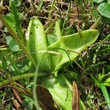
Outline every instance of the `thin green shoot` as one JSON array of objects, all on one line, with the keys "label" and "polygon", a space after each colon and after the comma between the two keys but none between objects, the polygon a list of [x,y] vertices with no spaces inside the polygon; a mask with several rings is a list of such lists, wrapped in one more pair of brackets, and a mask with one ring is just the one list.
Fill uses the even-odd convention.
[{"label": "thin green shoot", "polygon": [[38,8],[39,12],[41,9],[43,4],[43,0],[41,0],[40,4]]},{"label": "thin green shoot", "polygon": [[[9,65],[8,67],[14,74],[15,75],[19,75],[23,73],[21,71],[20,73],[19,67],[18,69],[17,65],[11,57],[10,58],[8,54],[7,56],[9,59],[12,65],[15,70],[15,71],[14,73],[10,67]],[[24,85],[26,81],[27,83],[28,81],[25,77],[25,82],[22,78],[21,81]]]},{"label": "thin green shoot", "polygon": [[96,62],[98,53],[100,49],[100,47],[96,49],[94,54],[93,61],[94,65]]},{"label": "thin green shoot", "polygon": [[82,13],[81,20],[81,28],[83,31],[83,12],[84,14],[83,5],[82,7],[83,2],[84,1],[80,0],[81,4],[81,8],[80,6],[81,10],[81,15]]},{"label": "thin green shoot", "polygon": [[[5,92],[3,91],[1,92],[0,90],[0,95],[1,93],[0,98],[4,96],[5,94],[6,96],[6,90]],[[1,101],[1,100],[0,99],[0,101]]]},{"label": "thin green shoot", "polygon": [[60,8],[58,1],[58,0],[57,1],[57,3],[59,11],[61,24],[62,24],[62,20]]},{"label": "thin green shoot", "polygon": [[109,110],[110,110],[110,100],[108,92],[105,86],[100,84],[100,87],[101,89],[106,102]]},{"label": "thin green shoot", "polygon": [[[70,26],[68,29],[66,28],[65,36],[66,35],[74,34],[75,32],[75,28],[74,30],[71,24]],[[65,29],[64,28],[64,30],[65,30]]]},{"label": "thin green shoot", "polygon": [[83,70],[84,72],[84,68],[74,59],[73,60],[79,68]]},{"label": "thin green shoot", "polygon": [[[4,57],[1,58],[3,65],[3,69],[5,73],[9,79],[11,78],[8,72],[7,73],[7,68],[8,66],[6,62]],[[15,81],[9,81],[12,82],[15,86],[16,88],[16,86],[14,82]],[[1,82],[0,83],[5,82],[5,80],[4,80]]]},{"label": "thin green shoot", "polygon": [[34,81],[33,88],[33,97],[35,102],[35,106],[37,110],[39,110],[40,109],[37,98],[36,90],[36,86],[37,82],[38,74],[39,67],[41,63],[43,60],[43,59],[47,53],[48,52],[44,53],[44,54],[41,59],[37,66],[35,71],[34,78],[33,83]]},{"label": "thin green shoot", "polygon": [[109,39],[110,35],[110,34],[102,40],[98,45],[93,48],[94,49],[95,49],[100,46],[102,45],[102,43],[108,39]]},{"label": "thin green shoot", "polygon": [[91,74],[90,74],[92,79],[97,86],[100,87],[100,83],[99,83],[98,79],[97,79]]},{"label": "thin green shoot", "polygon": [[105,70],[103,68],[102,72],[102,76],[101,74],[97,74],[98,77],[97,76],[97,80],[92,74],[90,74],[93,80],[98,87],[100,87],[106,102],[108,107],[109,110],[110,108],[110,102],[109,95],[105,86],[104,83],[100,83],[101,81],[102,80],[98,78],[101,78],[101,75],[102,77],[105,73]]},{"label": "thin green shoot", "polygon": [[110,49],[110,45],[109,44],[105,44],[100,46],[107,47],[106,49]]},{"label": "thin green shoot", "polygon": [[99,51],[102,53],[105,52],[106,50],[108,54],[110,50],[110,48],[107,48]]},{"label": "thin green shoot", "polygon": [[81,63],[83,67],[84,68],[85,68],[85,64],[88,62],[84,62],[81,56],[82,55],[79,55],[81,62]]},{"label": "thin green shoot", "polygon": [[0,104],[3,109],[4,110],[5,110],[5,106],[1,103],[3,103],[2,100],[1,96],[2,97],[0,92]]},{"label": "thin green shoot", "polygon": [[[10,61],[12,65],[15,70],[14,75],[19,75],[20,74],[20,70],[18,69],[16,64],[13,60],[8,54],[7,57]],[[10,67],[9,66],[9,68],[10,68]]]},{"label": "thin green shoot", "polygon": [[20,37],[22,42],[24,42],[22,29],[21,22],[20,14],[17,9],[15,5],[15,1],[13,0],[9,1],[11,2],[11,7],[10,5],[11,11],[11,15],[12,13],[15,23],[15,28],[18,33],[19,37]]},{"label": "thin green shoot", "polygon": [[8,66],[4,57],[0,58],[0,59],[2,62],[3,71],[4,71],[8,78],[10,78],[10,76],[7,71],[8,70],[6,70]]},{"label": "thin green shoot", "polygon": [[[53,0],[53,1],[50,11],[52,11],[54,7],[55,1],[56,0]],[[48,17],[50,17],[51,13],[50,14],[49,12]]]},{"label": "thin green shoot", "polygon": [[35,101],[32,99],[22,94],[19,94],[26,99],[30,100],[35,106]]},{"label": "thin green shoot", "polygon": [[[68,26],[69,17],[71,5],[72,0],[70,0],[67,12],[68,14],[67,13],[67,18],[66,17],[65,15],[65,20],[66,22],[66,18],[67,20],[66,25],[66,30]],[[62,35],[63,35],[63,34],[62,33]]]},{"label": "thin green shoot", "polygon": [[81,7],[78,2],[77,0],[74,0],[75,3],[81,8]]},{"label": "thin green shoot", "polygon": [[[98,15],[94,6],[93,1],[93,0],[91,2],[93,8],[94,14],[96,18],[97,19],[98,19]],[[98,24],[100,31],[102,40],[104,38],[103,35],[102,27],[101,27],[100,23]]]},{"label": "thin green shoot", "polygon": [[64,22],[62,26],[62,36],[64,33],[64,29],[66,23],[66,27],[67,29],[69,19],[69,15],[70,11],[71,3],[72,0],[70,0],[70,1],[67,12],[68,13],[65,17]]},{"label": "thin green shoot", "polygon": [[27,56],[30,60],[30,62],[31,60],[35,67],[37,66],[37,65],[35,61],[31,55],[28,50],[21,41],[17,35],[16,32],[13,31],[13,30],[9,25],[4,19],[2,16],[3,15],[0,15],[0,19],[2,22],[8,29],[11,34],[18,43],[23,50],[27,55]]},{"label": "thin green shoot", "polygon": [[107,104],[107,102],[103,102],[98,105],[101,106]]},{"label": "thin green shoot", "polygon": [[91,65],[91,66],[83,71],[80,76],[80,81],[82,78],[82,74],[83,76],[85,72],[86,74],[86,72],[94,67],[95,67],[102,64],[107,63],[106,61],[102,61],[104,62],[99,62],[96,64]]},{"label": "thin green shoot", "polygon": [[[101,79],[105,77],[106,76],[110,75],[110,72],[106,74],[101,76],[99,79]],[[107,81],[105,82],[108,82],[110,78],[109,78],[105,80]]]},{"label": "thin green shoot", "polygon": [[[4,66],[8,67],[8,68],[11,72],[12,73],[15,75],[19,75],[21,73],[19,69],[18,69],[16,64],[13,60],[8,54],[7,56],[10,61],[12,65],[15,70],[15,72],[13,72],[13,71],[7,63],[4,57],[1,58],[1,59],[3,63],[3,69],[7,75],[8,77],[9,79],[10,77],[10,76],[7,72],[6,68],[4,68]],[[23,80],[20,81],[25,84],[25,81]],[[27,81],[26,78],[25,80]]]}]

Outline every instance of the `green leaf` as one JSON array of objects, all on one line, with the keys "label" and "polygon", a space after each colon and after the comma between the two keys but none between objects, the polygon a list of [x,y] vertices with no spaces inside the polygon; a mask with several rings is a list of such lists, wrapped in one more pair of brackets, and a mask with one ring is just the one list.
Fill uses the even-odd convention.
[{"label": "green leaf", "polygon": [[[39,81],[43,84],[42,85],[48,89],[51,94],[53,98],[58,104],[62,109],[63,110],[72,110],[72,86],[68,80],[67,81],[66,77],[61,74],[58,74],[57,78],[53,73],[50,78],[50,76],[48,76],[40,78],[39,77]],[[82,101],[81,100],[80,98],[79,100],[80,106],[80,110],[86,110],[84,105]]]},{"label": "green leaf", "polygon": [[11,36],[7,36],[6,38],[5,36],[5,40],[8,45],[9,43],[13,38]]},{"label": "green leaf", "polygon": [[43,0],[41,0],[40,5],[39,4],[38,10],[40,11],[43,4]]},{"label": "green leaf", "polygon": [[[27,32],[26,39],[26,46],[30,52],[31,53],[35,52],[36,53],[32,54],[32,56],[36,62],[38,64],[41,60],[45,53],[45,51],[46,51],[48,50],[47,45],[47,41],[45,33],[43,26],[40,21],[36,18],[32,18],[30,21]],[[40,71],[49,71],[50,66],[49,59],[49,54],[47,53],[43,59],[40,65],[39,70]],[[35,68],[31,68],[31,70],[35,71]],[[43,52],[38,52],[41,51]]]},{"label": "green leaf", "polygon": [[104,17],[110,18],[110,3],[102,3],[97,7],[99,8],[97,8],[101,15],[106,16]]},{"label": "green leaf", "polygon": [[15,33],[16,33],[16,30],[14,28],[14,20],[12,14],[6,14],[8,15],[4,15],[3,17],[8,24]]},{"label": "green leaf", "polygon": [[93,2],[100,3],[104,1],[105,0],[93,0]]},{"label": "green leaf", "polygon": [[110,77],[108,78],[103,82],[106,83],[110,83]]},{"label": "green leaf", "polygon": [[[42,85],[46,87],[50,92],[53,98],[59,105],[63,110],[72,110],[72,91],[71,90],[72,86],[69,82],[67,83],[67,78],[65,81],[65,77],[64,79],[63,75],[59,74],[61,75],[58,75],[56,78],[53,74],[51,79],[49,76],[44,78],[41,78],[42,82]],[[70,87],[71,85],[71,89]],[[69,83],[69,86],[68,84]]]},{"label": "green leaf", "polygon": [[79,97],[80,106],[80,110],[86,110],[85,106],[81,99]]},{"label": "green leaf", "polygon": [[108,92],[106,87],[105,86],[100,84],[101,89],[106,102],[109,110],[110,110],[110,100]]},{"label": "green leaf", "polygon": [[9,48],[13,51],[18,51],[20,49],[18,44],[16,40],[14,39],[10,41],[9,44]]},{"label": "green leaf", "polygon": [[[50,70],[51,72],[55,70],[57,70],[64,64],[72,60],[78,56],[78,54],[74,52],[67,52],[67,50],[75,51],[80,53],[82,51],[92,44],[94,42],[95,42],[98,37],[99,33],[98,30],[94,29],[92,29],[86,30],[81,32],[81,37],[79,33],[76,33],[71,35],[63,36],[61,35],[60,24],[60,20],[56,21],[54,29],[52,34],[54,34],[54,37],[53,35],[49,36],[47,35],[48,38],[46,40],[46,37],[44,29],[40,21],[36,18],[32,18],[30,22],[28,27],[28,31],[26,37],[26,45],[30,53],[37,52],[39,53],[37,53],[32,54],[32,55],[38,65],[38,61],[39,63],[42,57],[43,57],[44,53],[40,53],[37,51],[54,51],[59,53],[63,56],[60,56],[56,54],[47,54],[43,60],[40,66],[39,71],[48,71]],[[57,37],[57,41],[56,39],[55,37]],[[34,68],[33,70],[35,70]],[[57,75],[57,72],[56,73]]]},{"label": "green leaf", "polygon": [[55,34],[48,34],[47,36],[47,40],[48,46],[52,45],[53,44],[57,41],[57,38]]},{"label": "green leaf", "polygon": [[98,80],[91,74],[90,74],[94,82],[97,86],[100,86],[100,84]]},{"label": "green leaf", "polygon": [[21,4],[21,0],[12,0],[10,1],[14,1],[16,7],[20,6]]},{"label": "green leaf", "polygon": [[102,83],[99,83],[105,86],[109,86],[110,88],[110,82],[106,82]]},{"label": "green leaf", "polygon": [[[74,52],[68,52],[68,54],[66,53],[68,49],[69,50],[75,51],[80,53],[82,51],[92,44],[97,39],[99,34],[98,30],[94,29],[92,29],[86,30],[81,32],[81,37],[79,33],[77,33],[70,35],[65,36],[61,36],[60,26],[60,22],[58,21],[56,22],[56,26],[55,30],[56,28],[57,41],[53,44],[49,46],[48,47],[49,50],[55,51],[62,54],[62,57],[57,55],[54,55],[50,54],[51,64],[52,71],[53,70],[58,70],[58,68],[59,68],[65,63],[70,61],[70,60],[71,59],[71,61],[72,60],[78,56],[78,54]],[[56,71],[55,75],[57,73]],[[68,55],[70,56],[68,57]],[[69,58],[70,57],[71,58],[70,59]]]}]

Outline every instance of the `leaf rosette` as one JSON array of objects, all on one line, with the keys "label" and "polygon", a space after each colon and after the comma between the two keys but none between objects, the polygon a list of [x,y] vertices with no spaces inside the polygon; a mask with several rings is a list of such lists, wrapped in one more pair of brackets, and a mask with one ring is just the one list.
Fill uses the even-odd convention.
[{"label": "leaf rosette", "polygon": [[[64,36],[61,35],[60,24],[60,20],[56,21],[54,28],[53,34],[49,35],[48,34],[46,38],[46,36],[43,26],[40,21],[36,18],[32,18],[30,21],[28,28],[26,39],[26,45],[31,54],[32,53],[35,52],[32,55],[36,62],[38,64],[42,57],[44,57],[43,60],[41,62],[39,69],[39,71],[43,71],[52,72],[59,69],[62,65],[76,58],[80,52],[81,52],[93,43],[95,42],[98,37],[99,33],[98,30],[94,29],[84,30],[86,31],[81,31],[81,35],[78,33],[73,34]],[[63,56],[56,55],[58,54],[53,54],[49,53],[46,51],[52,51],[60,53]],[[74,52],[67,52],[67,50],[76,51]],[[44,54],[43,52],[41,53],[39,52],[38,54],[38,51],[44,51]],[[45,56],[44,56],[45,52],[47,52],[46,54]],[[55,73],[57,76],[57,71]],[[77,53],[75,52],[79,52]]]}]

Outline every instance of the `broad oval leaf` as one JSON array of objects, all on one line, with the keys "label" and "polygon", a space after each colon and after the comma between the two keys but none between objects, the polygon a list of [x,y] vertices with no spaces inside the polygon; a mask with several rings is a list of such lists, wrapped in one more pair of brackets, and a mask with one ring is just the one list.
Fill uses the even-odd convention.
[{"label": "broad oval leaf", "polygon": [[7,36],[6,38],[5,36],[5,40],[8,45],[9,43],[13,38],[11,36]]},{"label": "broad oval leaf", "polygon": [[[39,81],[43,84],[42,85],[48,89],[52,96],[55,101],[62,109],[63,110],[72,110],[72,86],[65,76],[61,74],[58,74],[57,78],[53,73],[50,78],[50,76],[48,76],[40,78],[39,77]],[[86,110],[84,105],[81,99],[79,99],[80,110]]]},{"label": "broad oval leaf", "polygon": [[16,40],[14,39],[12,39],[9,43],[9,48],[13,51],[18,51],[20,49],[18,44]]},{"label": "broad oval leaf", "polygon": [[110,3],[101,3],[98,7],[98,12],[99,10],[100,14],[108,18],[110,18]]},{"label": "broad oval leaf", "polygon": [[[59,74],[56,78],[53,74],[51,77],[48,76],[44,78],[44,77],[41,78],[42,82],[42,85],[47,88],[50,92],[52,96],[56,103],[57,101],[58,105],[63,109],[61,110],[72,110],[72,85],[68,82],[67,78],[66,80],[64,76],[63,78],[63,75],[60,74],[60,76]],[[70,87],[71,85],[71,89]]]},{"label": "broad oval leaf", "polygon": [[[47,45],[47,41],[44,29],[42,23],[36,18],[32,18],[30,21],[27,32],[26,37],[26,46],[31,54],[32,53],[33,53],[32,56],[37,64],[40,62],[41,62],[39,69],[39,71],[49,71],[50,66],[49,59],[49,54],[47,53],[44,58],[45,50],[46,51],[48,51]],[[31,71],[33,71],[31,70],[35,71],[35,68],[31,68],[30,72]],[[39,51],[44,51],[44,52],[37,52]]]}]

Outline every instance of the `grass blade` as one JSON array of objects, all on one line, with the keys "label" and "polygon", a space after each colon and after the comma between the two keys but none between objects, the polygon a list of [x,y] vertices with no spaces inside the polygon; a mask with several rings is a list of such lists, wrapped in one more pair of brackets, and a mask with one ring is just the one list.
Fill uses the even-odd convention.
[{"label": "grass blade", "polygon": [[110,100],[109,95],[105,86],[100,84],[101,89],[106,102],[109,110],[110,110]]}]

